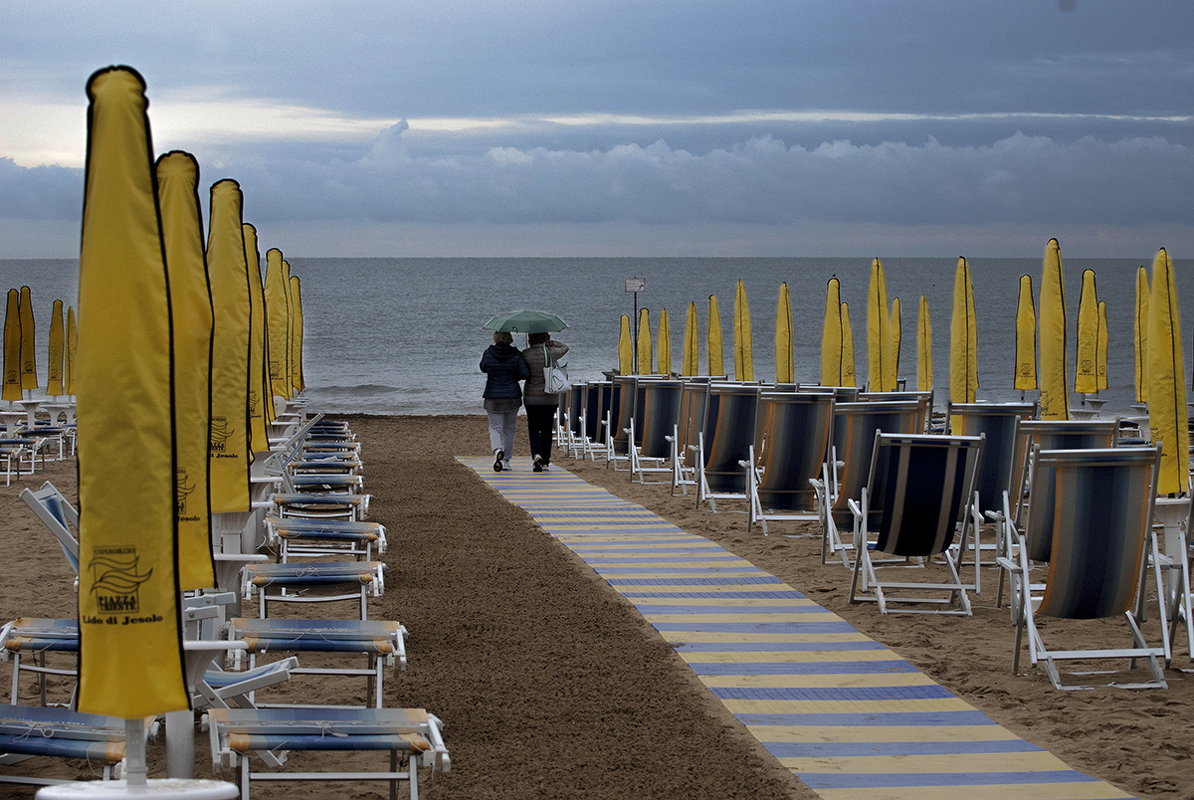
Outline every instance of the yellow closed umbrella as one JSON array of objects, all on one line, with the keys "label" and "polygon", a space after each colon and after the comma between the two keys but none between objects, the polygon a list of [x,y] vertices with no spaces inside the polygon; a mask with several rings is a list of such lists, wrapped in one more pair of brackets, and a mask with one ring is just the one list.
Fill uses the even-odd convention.
[{"label": "yellow closed umbrella", "polygon": [[725,376],[722,342],[722,329],[719,312],[718,302],[714,294],[709,295],[707,327],[707,352],[708,374],[712,376]]},{"label": "yellow closed umbrella", "polygon": [[6,298],[6,311],[4,325],[3,351],[4,373],[2,399],[10,402],[22,399],[21,378],[21,343],[20,294],[17,289],[9,289]]},{"label": "yellow closed umbrella", "polygon": [[793,356],[792,321],[789,289],[787,283],[783,282],[780,287],[777,303],[775,331],[775,353],[776,379],[777,383],[795,383]]},{"label": "yellow closed umbrella", "polygon": [[900,299],[897,297],[892,299],[890,318],[887,337],[888,344],[885,365],[887,372],[884,384],[890,387],[887,391],[895,391],[898,387],[898,380],[902,334],[901,308]]},{"label": "yellow closed umbrella", "polygon": [[618,352],[618,370],[620,374],[627,375],[633,373],[633,344],[630,325],[630,316],[625,314],[620,316],[619,336],[617,348]]},{"label": "yellow closed umbrella", "polygon": [[210,438],[212,313],[198,191],[199,167],[192,154],[174,150],[157,159],[156,172],[169,283],[173,344],[176,447],[176,511],[178,531],[178,586],[185,591],[215,586],[215,575],[211,544],[208,449]]},{"label": "yellow closed umbrella", "polygon": [[67,307],[66,329],[66,340],[64,360],[64,388],[67,395],[75,395],[75,377],[77,370],[77,362],[78,341],[74,307]]},{"label": "yellow closed umbrella", "polygon": [[21,352],[20,360],[21,376],[21,387],[26,393],[39,387],[36,364],[36,354],[35,321],[30,287],[22,285],[20,292]]},{"label": "yellow closed umbrella", "polygon": [[821,346],[820,383],[824,386],[844,386],[843,377],[843,329],[842,314],[843,308],[840,298],[840,281],[834,276],[827,283],[825,310],[823,320]]},{"label": "yellow closed umbrella", "polygon": [[657,337],[656,360],[658,373],[665,376],[671,374],[670,351],[670,327],[667,309],[661,309]]},{"label": "yellow closed umbrella", "polygon": [[1148,335],[1148,390],[1149,418],[1152,440],[1162,444],[1162,456],[1157,488],[1158,494],[1180,494],[1188,491],[1189,465],[1189,445],[1188,414],[1178,297],[1171,262],[1166,250],[1162,248],[1156,253],[1151,280]]},{"label": "yellow closed umbrella", "polygon": [[301,296],[301,282],[298,275],[290,275],[291,324],[292,328],[291,349],[291,357],[290,361],[293,393],[296,394],[304,390],[305,386],[302,365],[303,331],[303,320]]},{"label": "yellow closed umbrella", "polygon": [[63,303],[59,298],[53,301],[48,346],[48,367],[46,392],[48,396],[61,396],[64,392],[63,371],[65,343],[65,336],[63,324]]},{"label": "yellow closed umbrella", "polygon": [[933,392],[932,336],[930,315],[926,296],[922,294],[919,300],[917,326],[917,384],[919,392]]},{"label": "yellow closed umbrella", "polygon": [[841,368],[841,386],[856,387],[856,374],[854,352],[854,346],[848,304],[843,302],[840,307],[842,329]]},{"label": "yellow closed umbrella", "polygon": [[636,373],[642,375],[652,374],[653,357],[649,313],[648,309],[644,308],[639,310],[639,316],[636,346]]},{"label": "yellow closed umbrella", "polygon": [[1147,343],[1150,290],[1147,270],[1143,265],[1138,268],[1136,282],[1135,311],[1133,323],[1134,339],[1134,377],[1135,399],[1136,403],[1146,403],[1148,399],[1147,360]]},{"label": "yellow closed umbrella", "polygon": [[[252,390],[250,395],[251,417],[253,421],[251,427],[254,449],[259,440],[259,436],[264,434],[266,423],[273,422],[277,416],[273,401],[273,393],[270,388],[268,370],[266,363],[268,356],[268,333],[263,331],[261,335],[262,342],[261,369],[261,390]],[[246,266],[257,264],[259,275],[261,259],[256,227],[249,223],[242,223],[242,236],[244,243]],[[250,368],[255,376],[257,372],[255,363]],[[256,321],[256,315],[251,313],[251,324]],[[250,284],[251,297],[255,294],[254,287]],[[264,403],[260,402],[257,398],[264,398]],[[260,419],[260,431],[256,428]]]},{"label": "yellow closed umbrella", "polygon": [[245,264],[250,298],[249,401],[250,427],[250,448],[253,453],[269,451],[266,427],[267,419],[271,416],[268,410],[272,400],[267,365],[266,314],[260,260],[257,256],[256,248],[250,253],[245,245],[244,224],[242,219],[241,242],[245,252]]},{"label": "yellow closed umbrella", "polygon": [[1098,390],[1108,389],[1107,376],[1108,350],[1109,343],[1108,336],[1106,301],[1099,301],[1098,308],[1098,331],[1096,353],[1096,371]]},{"label": "yellow closed umbrella", "polygon": [[1041,418],[1045,420],[1069,420],[1067,366],[1067,334],[1063,266],[1058,241],[1054,238],[1047,243],[1043,261],[1038,313],[1040,408]]},{"label": "yellow closed umbrella", "polygon": [[[977,326],[975,320],[973,290],[966,258],[959,257],[955,273],[951,319],[950,354],[950,400],[954,403],[972,403],[976,401],[979,382],[977,362]],[[951,428],[956,429],[955,421],[951,420]]]},{"label": "yellow closed umbrella", "polygon": [[891,391],[887,384],[889,369],[884,367],[888,354],[888,327],[890,322],[885,275],[881,260],[876,257],[872,263],[868,288],[866,327],[867,357],[867,384],[869,390],[874,392]]},{"label": "yellow closed umbrella", "polygon": [[210,456],[211,507],[213,513],[250,512],[250,466],[251,462],[249,398],[250,388],[250,303],[242,222],[242,195],[238,184],[229,178],[212,185],[210,192],[207,256],[214,316],[212,358],[212,406]]},{"label": "yellow closed umbrella", "polygon": [[290,399],[292,395],[289,360],[290,354],[290,315],[288,279],[285,275],[281,251],[273,248],[267,252],[267,260],[264,290],[268,344],[268,382],[272,395]]},{"label": "yellow closed umbrella", "polygon": [[736,285],[734,307],[734,351],[735,379],[739,381],[753,381],[753,350],[750,318],[746,292],[742,280],[738,280]]},{"label": "yellow closed umbrella", "polygon": [[1015,322],[1014,388],[1023,392],[1037,389],[1036,354],[1036,315],[1030,275],[1025,274],[1020,277],[1018,304]]},{"label": "yellow closed umbrella", "polygon": [[[78,290],[80,327],[77,387],[77,436],[79,520],[78,588],[79,666],[77,710],[85,712],[128,719],[129,744],[144,740],[143,718],[190,707],[183,655],[177,578],[175,443],[169,294],[143,80],[131,69],[112,67],[93,74],[86,87],[90,99]],[[144,780],[144,762],[127,776],[131,782]]]},{"label": "yellow closed umbrella", "polygon": [[687,309],[684,333],[684,349],[682,359],[682,376],[696,376],[699,371],[699,336],[697,316],[695,302],[690,301]]},{"label": "yellow closed umbrella", "polygon": [[1098,390],[1097,372],[1098,306],[1094,270],[1087,269],[1082,272],[1082,281],[1078,309],[1076,347],[1077,356],[1074,385],[1074,391],[1081,394],[1095,394]]}]

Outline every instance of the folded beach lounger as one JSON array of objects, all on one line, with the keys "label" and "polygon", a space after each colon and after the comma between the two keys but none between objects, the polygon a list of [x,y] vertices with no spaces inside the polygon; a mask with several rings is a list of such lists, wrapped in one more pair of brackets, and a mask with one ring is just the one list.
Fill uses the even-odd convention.
[{"label": "folded beach lounger", "polygon": [[385,563],[378,561],[340,561],[342,562],[260,563],[246,565],[242,572],[242,595],[245,600],[251,600],[254,589],[259,593],[259,616],[263,619],[268,618],[268,603],[273,602],[288,602],[297,603],[328,602],[359,599],[360,619],[368,619],[367,604],[369,596],[379,597],[383,592]]},{"label": "folded beach lounger", "polygon": [[[388,781],[391,787],[391,797],[396,797],[399,781],[408,783],[410,800],[418,799],[418,769],[420,765],[445,773],[450,770],[450,758],[442,739],[440,720],[423,709],[411,708],[388,708],[384,709],[283,709],[221,710],[211,712],[209,729],[214,771],[239,767],[241,800],[249,800],[251,781],[313,781]],[[269,772],[252,769],[246,754],[261,750],[310,751],[376,751],[390,753],[387,771]]]},{"label": "folded beach lounger", "polygon": [[362,475],[339,472],[300,472],[290,474],[284,477],[283,484],[286,491],[309,493],[341,492],[356,493],[363,488],[364,481]]},{"label": "folded beach lounger", "polygon": [[[102,779],[108,780],[114,777],[113,768],[118,766],[125,756],[126,728],[124,719],[81,713],[66,708],[11,705],[0,705],[0,764],[17,765],[27,757],[35,756],[80,759],[102,765]],[[20,775],[19,767],[7,766],[0,776],[2,782],[47,785],[62,783],[73,778],[55,779]]]},{"label": "folded beach lounger", "polygon": [[[364,668],[340,667],[294,667],[290,674],[304,675],[358,676],[367,678],[367,692],[365,704],[380,707],[383,703],[383,689],[384,667],[402,670],[406,669],[405,628],[399,622],[373,620],[278,619],[233,618],[229,627],[229,637],[245,642],[249,652],[250,669],[256,666],[256,654],[260,652],[364,654],[368,666]],[[239,652],[234,656],[239,661]]]},{"label": "folded beach lounger", "polygon": [[387,545],[384,525],[374,522],[318,519],[266,517],[264,521],[268,543],[277,549],[280,561],[285,563],[295,556],[351,556],[359,560],[372,561],[375,547],[378,554],[384,553]]},{"label": "folded beach lounger", "polygon": [[355,520],[360,520],[367,516],[371,495],[367,494],[291,492],[278,492],[271,495],[270,502],[279,517],[288,517]]}]

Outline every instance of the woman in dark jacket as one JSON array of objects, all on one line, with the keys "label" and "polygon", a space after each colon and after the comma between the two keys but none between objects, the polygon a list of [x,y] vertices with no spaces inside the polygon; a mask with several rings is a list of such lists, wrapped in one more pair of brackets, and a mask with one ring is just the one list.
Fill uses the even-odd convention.
[{"label": "woman in dark jacket", "polygon": [[480,363],[480,370],[488,375],[483,395],[485,408],[488,414],[491,449],[495,458],[493,469],[499,472],[510,467],[516,419],[522,396],[519,382],[530,377],[528,365],[520,351],[512,346],[513,337],[509,332],[498,331],[493,334],[494,343],[485,350]]},{"label": "woman in dark jacket", "polygon": [[534,472],[546,470],[550,462],[553,433],[559,402],[559,395],[545,392],[544,367],[549,361],[554,361],[568,352],[568,345],[552,340],[549,333],[531,333],[528,338],[528,347],[522,351],[530,371],[530,376],[525,385],[525,404]]}]

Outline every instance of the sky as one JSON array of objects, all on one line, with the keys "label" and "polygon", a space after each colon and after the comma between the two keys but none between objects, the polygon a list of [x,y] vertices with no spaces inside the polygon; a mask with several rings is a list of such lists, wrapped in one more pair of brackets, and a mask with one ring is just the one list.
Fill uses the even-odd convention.
[{"label": "sky", "polygon": [[128,64],[145,76],[155,151],[187,150],[200,161],[202,195],[219,178],[235,178],[245,193],[245,219],[257,226],[262,242],[295,257],[346,256],[1038,256],[1055,236],[1068,256],[1149,258],[1163,245],[1177,261],[1194,250],[1194,5],[1187,0],[476,0],[322,2],[6,2],[0,32],[0,258],[77,257],[86,141],[86,80],[97,68]]}]

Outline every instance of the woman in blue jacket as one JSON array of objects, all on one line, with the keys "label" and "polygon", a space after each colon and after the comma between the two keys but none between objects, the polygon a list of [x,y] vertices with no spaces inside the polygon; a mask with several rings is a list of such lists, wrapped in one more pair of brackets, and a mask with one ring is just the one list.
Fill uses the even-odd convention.
[{"label": "woman in blue jacket", "polygon": [[521,404],[522,393],[518,382],[528,379],[530,375],[527,363],[521,352],[512,346],[513,338],[509,332],[497,331],[492,335],[494,343],[485,350],[480,363],[480,370],[488,375],[483,395],[485,408],[488,415],[491,450],[495,458],[493,469],[498,472],[510,467],[517,413]]}]

